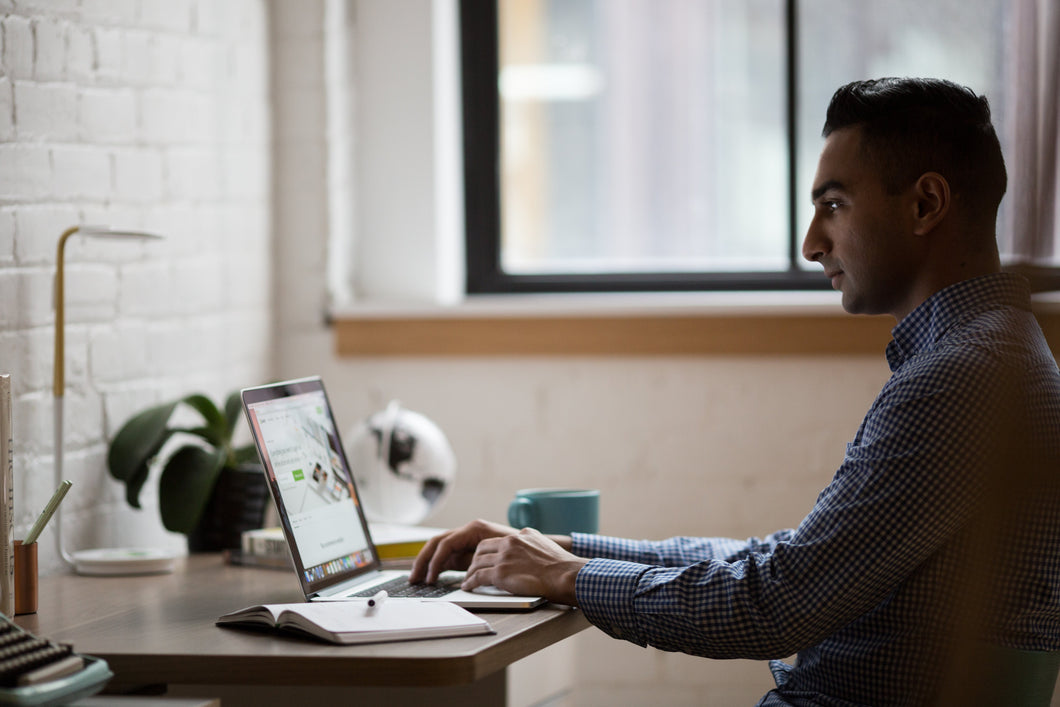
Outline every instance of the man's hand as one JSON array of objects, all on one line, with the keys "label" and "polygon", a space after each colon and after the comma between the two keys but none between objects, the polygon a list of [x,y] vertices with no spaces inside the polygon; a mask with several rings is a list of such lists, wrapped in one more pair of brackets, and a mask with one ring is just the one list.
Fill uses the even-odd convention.
[{"label": "man's hand", "polygon": [[553,602],[575,606],[577,602],[575,588],[576,575],[589,560],[572,555],[554,539],[543,535],[534,529],[526,528],[517,533],[489,538],[480,542],[469,567],[462,588],[468,590],[481,586],[492,585],[517,595],[543,596]]},{"label": "man's hand", "polygon": [[417,556],[413,564],[409,579],[412,583],[434,583],[440,573],[446,570],[466,570],[469,566],[476,549],[481,541],[490,538],[516,534],[516,529],[483,520],[476,520],[456,529],[447,531],[431,538]]},{"label": "man's hand", "polygon": [[468,589],[491,584],[516,594],[544,596],[555,602],[574,605],[574,580],[579,569],[588,561],[570,554],[571,538],[567,536],[545,536],[529,528],[522,531],[503,525],[482,520],[476,520],[459,528],[442,533],[430,539],[418,555],[410,573],[410,581],[433,583],[441,572],[448,570],[468,570],[463,588]]}]

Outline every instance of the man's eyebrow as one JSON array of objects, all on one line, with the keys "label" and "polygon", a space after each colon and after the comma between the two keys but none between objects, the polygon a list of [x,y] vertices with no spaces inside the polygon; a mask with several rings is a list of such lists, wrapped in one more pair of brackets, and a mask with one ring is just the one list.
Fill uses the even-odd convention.
[{"label": "man's eyebrow", "polygon": [[823,194],[832,189],[836,189],[843,190],[844,188],[841,182],[833,179],[825,182],[813,190],[811,194],[811,200],[814,202],[822,196]]}]

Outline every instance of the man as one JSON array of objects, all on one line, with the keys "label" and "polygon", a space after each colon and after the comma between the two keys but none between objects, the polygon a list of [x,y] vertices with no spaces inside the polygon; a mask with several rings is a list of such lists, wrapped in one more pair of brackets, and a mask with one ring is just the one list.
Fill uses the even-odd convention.
[{"label": "man", "polygon": [[[1060,651],[1060,373],[1030,310],[1027,283],[1000,270],[994,226],[1006,183],[1005,168],[986,99],[946,81],[886,78],[845,85],[832,98],[824,128],[825,142],[812,190],[815,213],[803,243],[803,256],[822,265],[849,313],[890,314],[898,322],[886,352],[893,375],[874,401],[835,475],[799,527],[760,539],[676,538],[655,543],[586,535],[552,538],[479,520],[440,536],[426,546],[413,567],[413,580],[433,581],[442,569],[468,569],[465,588],[488,585],[580,607],[590,621],[609,634],[639,644],[716,658],[778,659],[798,653],[796,664],[770,663],[778,686],[761,700],[760,705],[888,705],[967,704],[987,689],[972,679],[991,672],[988,645],[1035,651]],[[967,696],[954,691],[974,684]]]}]

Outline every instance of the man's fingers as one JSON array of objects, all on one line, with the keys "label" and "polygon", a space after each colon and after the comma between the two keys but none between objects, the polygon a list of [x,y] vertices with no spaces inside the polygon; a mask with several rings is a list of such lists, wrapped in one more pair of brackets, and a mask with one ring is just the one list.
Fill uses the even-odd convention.
[{"label": "man's fingers", "polygon": [[443,538],[448,536],[451,532],[432,537],[428,541],[418,554],[414,561],[412,569],[410,572],[410,581],[418,583],[427,580],[430,572],[430,565],[435,561],[439,554],[439,549]]},{"label": "man's fingers", "polygon": [[459,559],[468,553],[468,546],[464,539],[454,533],[444,536],[438,543],[428,566],[426,581],[432,583],[437,580],[440,573],[448,569],[462,569]]},{"label": "man's fingers", "polygon": [[483,541],[479,544],[467,568],[467,573],[461,585],[461,589],[468,590],[481,586],[495,585],[496,562],[500,557],[498,550],[501,538],[492,538]]},{"label": "man's fingers", "polygon": [[475,555],[476,559],[480,555],[492,554],[498,552],[501,545],[506,539],[504,538],[488,538],[481,541],[478,545],[475,551]]},{"label": "man's fingers", "polygon": [[434,536],[427,541],[414,560],[410,573],[410,582],[417,583],[421,582],[425,577],[430,559],[434,557],[437,546],[441,538],[440,536]]},{"label": "man's fingers", "polygon": [[495,571],[493,567],[482,567],[473,571],[469,571],[461,585],[461,589],[465,591],[470,591],[478,587],[485,586],[491,586],[495,584],[494,575]]},{"label": "man's fingers", "polygon": [[459,537],[458,531],[449,531],[430,538],[415,558],[409,577],[411,582],[434,582],[443,569],[456,568],[452,565],[458,562],[464,543]]}]

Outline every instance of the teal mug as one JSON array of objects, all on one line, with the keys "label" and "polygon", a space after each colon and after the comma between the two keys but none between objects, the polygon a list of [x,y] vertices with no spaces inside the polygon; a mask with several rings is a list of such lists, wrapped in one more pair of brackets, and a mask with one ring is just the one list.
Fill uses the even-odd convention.
[{"label": "teal mug", "polygon": [[568,535],[573,532],[598,533],[599,507],[599,490],[546,488],[543,489],[524,489],[517,492],[515,497],[508,507],[508,520],[510,525],[516,528],[532,527],[545,534]]}]

